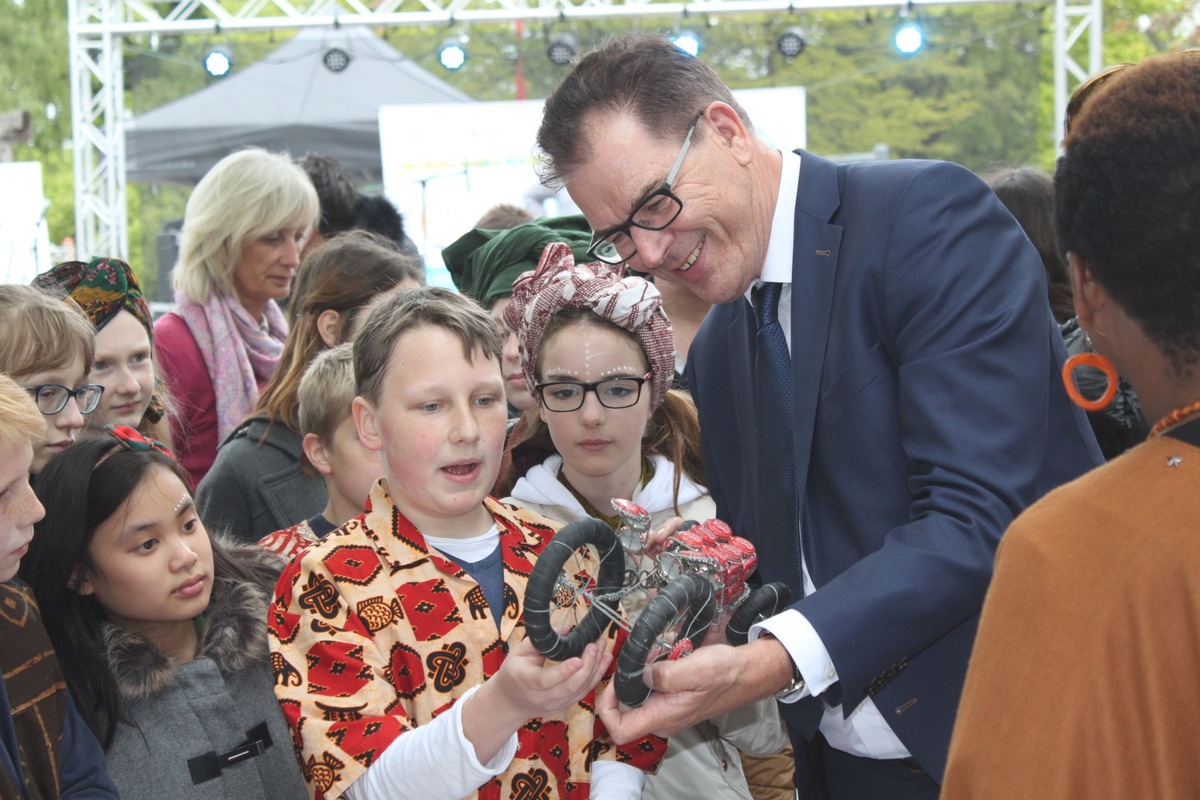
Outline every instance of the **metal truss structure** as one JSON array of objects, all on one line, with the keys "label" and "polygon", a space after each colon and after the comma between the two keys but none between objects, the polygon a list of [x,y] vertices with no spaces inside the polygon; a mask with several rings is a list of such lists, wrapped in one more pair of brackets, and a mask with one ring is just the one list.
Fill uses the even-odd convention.
[{"label": "metal truss structure", "polygon": [[[82,259],[97,255],[129,257],[124,132],[123,40],[126,36],[152,34],[205,34],[223,31],[359,25],[382,27],[480,22],[535,21],[599,18],[866,9],[915,5],[907,0],[662,0],[446,0],[379,0],[371,6],[359,0],[167,0],[68,0],[76,215],[76,248]],[[1054,35],[1054,90],[1056,120],[1062,119],[1070,89],[1102,66],[1102,0],[1086,0],[1086,5],[1055,0]],[[1021,0],[939,0],[929,6],[1012,2]],[[1061,141],[1061,120],[1056,122],[1055,137]],[[1086,68],[1080,66],[1086,48]]]}]

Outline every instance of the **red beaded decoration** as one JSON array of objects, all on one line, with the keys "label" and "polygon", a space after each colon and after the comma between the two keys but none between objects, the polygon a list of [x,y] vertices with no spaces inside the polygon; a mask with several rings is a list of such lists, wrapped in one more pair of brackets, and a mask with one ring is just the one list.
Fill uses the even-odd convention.
[{"label": "red beaded decoration", "polygon": [[1177,408],[1166,415],[1155,424],[1149,433],[1149,438],[1156,437],[1168,428],[1178,423],[1187,417],[1200,411],[1200,400],[1188,405]]}]

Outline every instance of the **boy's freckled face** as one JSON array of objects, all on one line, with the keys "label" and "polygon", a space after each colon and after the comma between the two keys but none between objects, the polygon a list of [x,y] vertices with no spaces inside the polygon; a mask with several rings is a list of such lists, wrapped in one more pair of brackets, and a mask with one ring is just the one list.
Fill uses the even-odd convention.
[{"label": "boy's freckled face", "polygon": [[481,503],[494,484],[498,472],[507,422],[504,384],[499,362],[478,350],[471,361],[465,357],[459,336],[441,327],[425,326],[407,332],[395,342],[382,383],[378,409],[360,399],[355,404],[363,404],[356,416],[363,444],[382,451],[391,497],[403,514],[425,534],[449,537],[469,537],[483,534],[493,522]]}]

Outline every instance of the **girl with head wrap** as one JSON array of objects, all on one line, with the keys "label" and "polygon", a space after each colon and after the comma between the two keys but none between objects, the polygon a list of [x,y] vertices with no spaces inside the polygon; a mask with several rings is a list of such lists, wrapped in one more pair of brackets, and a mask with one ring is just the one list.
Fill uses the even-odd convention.
[{"label": "girl with head wrap", "polygon": [[[703,483],[697,414],[689,396],[670,389],[674,368],[674,347],[671,326],[662,310],[660,294],[653,284],[602,263],[577,265],[567,244],[548,244],[535,271],[524,273],[516,282],[503,321],[517,336],[522,367],[535,404],[514,428],[498,494],[512,486],[506,501],[564,523],[590,515],[616,526],[611,498],[629,498],[650,512],[655,526],[676,515],[698,520],[711,519],[716,509]],[[751,799],[737,749],[758,755],[778,754],[788,742],[773,699],[768,698],[674,734],[660,772],[647,778],[642,798],[671,798],[687,796]]]},{"label": "girl with head wrap", "polygon": [[[554,242],[565,243],[576,257],[583,258],[590,243],[591,229],[582,214],[553,218],[545,218],[505,230],[475,229],[464,235],[442,251],[442,257],[457,288],[480,305],[503,327],[503,314],[513,295],[513,284],[520,275],[535,268],[546,246]],[[511,419],[534,407],[534,400],[529,391],[519,357],[516,336],[510,332],[507,338],[502,363]]]},{"label": "girl with head wrap", "polygon": [[117,259],[97,257],[88,262],[76,261],[65,262],[38,276],[33,283],[37,288],[63,290],[79,305],[95,327],[95,354],[90,367],[90,382],[106,387],[97,410],[86,417],[85,435],[96,435],[108,423],[136,428],[158,440],[169,442],[169,425],[165,422],[164,389],[157,376],[153,355],[153,321],[136,277],[127,263]]}]

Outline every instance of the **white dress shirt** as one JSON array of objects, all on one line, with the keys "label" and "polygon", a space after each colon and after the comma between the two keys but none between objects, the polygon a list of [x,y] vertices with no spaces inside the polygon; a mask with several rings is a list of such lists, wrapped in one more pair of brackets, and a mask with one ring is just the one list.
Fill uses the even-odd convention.
[{"label": "white dress shirt", "polygon": [[[795,215],[801,159],[797,153],[784,151],[781,180],[766,256],[758,281],[782,284],[778,308],[778,316],[790,353],[791,347],[791,303]],[[906,758],[911,755],[887,723],[871,698],[867,697],[844,719],[842,706],[826,706],[819,728],[830,746],[854,755],[878,759]],[[753,627],[749,638],[754,641],[762,631],[768,631],[784,645],[805,681],[806,688],[784,702],[793,702],[810,694],[819,695],[838,680],[837,670],[825,646],[809,621],[798,611],[790,609]],[[805,596],[817,591],[801,552],[801,562]],[[753,286],[745,294],[749,303]]]}]

